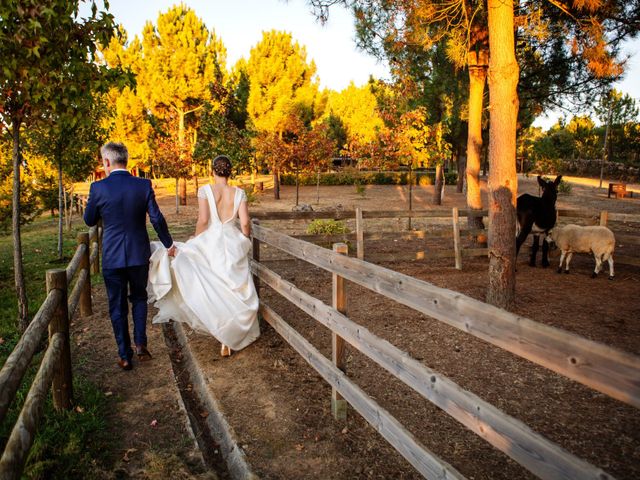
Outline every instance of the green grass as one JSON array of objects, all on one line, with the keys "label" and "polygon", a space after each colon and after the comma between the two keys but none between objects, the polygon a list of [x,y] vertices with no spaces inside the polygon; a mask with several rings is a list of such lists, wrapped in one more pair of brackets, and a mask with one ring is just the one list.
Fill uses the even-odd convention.
[{"label": "green grass", "polygon": [[[74,378],[74,393],[76,409],[68,412],[55,413],[49,394],[41,422],[23,474],[23,478],[40,479],[64,479],[85,478],[109,453],[109,439],[105,437],[106,399],[100,389],[76,374]],[[22,228],[23,256],[30,318],[34,315],[46,296],[45,273],[47,269],[65,268],[75,249],[77,232],[87,232],[87,227],[77,220],[71,232],[64,234],[64,262],[57,262],[57,219],[43,217]],[[13,269],[13,244],[11,235],[0,236],[0,339],[0,364],[2,366],[20,337],[17,328],[17,302],[15,293]],[[42,357],[42,352],[35,356],[4,422],[0,426],[0,449],[3,449],[21,409]],[[95,276],[91,282],[98,282],[101,277]]]},{"label": "green grass", "polygon": [[[66,258],[62,264],[57,261],[57,219],[46,217],[41,217],[31,224],[22,227],[22,237],[23,259],[30,318],[34,315],[46,296],[45,281],[45,273],[47,269],[65,268],[77,245],[76,237],[78,232],[87,231],[87,227],[76,221],[70,233],[65,232],[63,253]],[[13,240],[11,235],[2,235],[0,239],[0,337],[8,341],[14,341],[17,322],[17,301],[15,291],[13,267]]]}]

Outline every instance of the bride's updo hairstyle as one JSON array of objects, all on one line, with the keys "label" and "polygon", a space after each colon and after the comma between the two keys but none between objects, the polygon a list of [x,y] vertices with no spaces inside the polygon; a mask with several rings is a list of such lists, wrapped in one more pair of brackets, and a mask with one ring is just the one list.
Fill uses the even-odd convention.
[{"label": "bride's updo hairstyle", "polygon": [[232,164],[230,159],[225,155],[218,155],[212,162],[212,166],[214,173],[218,176],[227,178],[231,176],[232,170]]}]

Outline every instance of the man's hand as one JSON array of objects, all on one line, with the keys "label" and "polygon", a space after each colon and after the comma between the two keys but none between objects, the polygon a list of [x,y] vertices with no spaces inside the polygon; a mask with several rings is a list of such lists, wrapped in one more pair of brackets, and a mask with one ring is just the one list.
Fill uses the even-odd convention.
[{"label": "man's hand", "polygon": [[176,252],[177,254],[177,249],[175,245],[172,245],[168,250],[168,255],[171,257],[175,257]]}]

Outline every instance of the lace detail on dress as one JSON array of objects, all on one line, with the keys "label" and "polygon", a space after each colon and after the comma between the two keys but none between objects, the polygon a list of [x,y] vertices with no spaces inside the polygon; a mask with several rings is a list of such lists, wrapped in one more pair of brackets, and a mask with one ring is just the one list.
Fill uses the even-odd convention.
[{"label": "lace detail on dress", "polygon": [[206,191],[203,189],[205,189],[207,185],[205,185],[200,187],[199,186],[197,193],[197,198],[202,199],[206,199],[207,197]]},{"label": "lace detail on dress", "polygon": [[239,187],[235,187],[241,192],[240,195],[239,203],[243,201],[247,201],[247,197],[246,193],[244,189]]}]

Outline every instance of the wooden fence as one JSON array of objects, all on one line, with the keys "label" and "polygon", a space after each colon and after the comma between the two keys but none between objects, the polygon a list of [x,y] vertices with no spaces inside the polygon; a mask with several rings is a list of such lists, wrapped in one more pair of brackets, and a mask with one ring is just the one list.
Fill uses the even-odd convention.
[{"label": "wooden fence", "polygon": [[[0,458],[0,479],[19,479],[41,418],[47,394],[51,387],[54,407],[59,410],[72,408],[73,390],[69,331],[69,322],[79,305],[81,316],[92,315],[91,286],[91,270],[95,273],[99,270],[101,228],[93,227],[88,232],[78,234],[78,244],[73,257],[65,269],[54,269],[46,271],[46,284],[47,296],[0,371],[0,423],[4,419],[26,372],[42,340],[45,330],[48,326],[48,346],[20,413]],[[75,276],[75,286],[69,288]]]},{"label": "wooden fence", "polygon": [[[332,219],[337,220],[355,220],[355,232],[340,234],[295,234],[295,238],[314,243],[324,243],[347,242],[356,246],[357,258],[376,262],[395,260],[425,260],[437,258],[453,258],[457,269],[462,269],[462,260],[466,257],[486,257],[489,249],[477,246],[465,247],[460,240],[465,237],[476,238],[487,235],[487,230],[461,228],[459,219],[470,215],[483,217],[487,225],[487,210],[475,211],[454,209],[438,208],[427,210],[400,210],[364,211],[359,208],[352,210],[331,210],[315,212],[303,212],[269,211],[252,213],[252,218],[264,221]],[[596,223],[609,226],[615,232],[617,244],[640,246],[640,235],[624,234],[619,233],[616,225],[611,225],[611,222],[627,222],[640,223],[640,215],[581,210],[559,209],[558,214],[559,219],[569,218],[578,223]],[[365,241],[393,240],[442,239],[451,239],[451,248],[430,248],[414,252],[405,252],[385,254],[367,255],[365,249]],[[387,231],[376,231],[372,228],[366,231],[364,219],[392,219],[412,219],[416,218],[429,219],[444,219],[451,222],[451,229]],[[614,257],[616,263],[640,266],[640,257],[615,253]]]},{"label": "wooden fence", "polygon": [[[253,260],[251,264],[257,288],[266,285],[332,331],[332,361],[325,357],[262,300],[260,309],[264,318],[332,387],[332,410],[336,418],[344,418],[346,411],[345,401],[363,417],[426,478],[464,478],[456,469],[430,451],[387,411],[348,377],[343,359],[345,342],[365,355],[469,429],[541,479],[610,479],[609,474],[570,453],[517,420],[414,359],[406,353],[345,316],[346,296],[341,282],[346,279],[492,344],[640,409],[640,358],[630,354],[559,329],[545,325],[403,274],[343,254],[345,246],[336,246],[332,251],[263,227],[256,222],[253,228]],[[260,242],[333,273],[333,305],[329,306],[296,287],[260,262]]]},{"label": "wooden fence", "polygon": [[[465,248],[460,240],[464,237],[473,237],[486,236],[486,230],[461,228],[459,219],[469,215],[485,217],[489,214],[486,210],[474,211],[442,208],[427,210],[402,210],[364,211],[359,208],[352,210],[332,210],[320,212],[262,212],[251,215],[258,220],[313,220],[318,219],[355,220],[356,232],[341,234],[302,234],[293,236],[306,242],[349,242],[356,245],[357,258],[372,261],[409,260],[423,260],[437,258],[453,258],[456,269],[462,269],[462,257],[487,257],[487,248]],[[425,249],[413,252],[367,255],[365,249],[365,241],[396,240],[425,240],[451,238],[451,248],[446,249],[438,248]],[[399,231],[376,231],[372,228],[365,230],[365,219],[395,219],[407,219],[409,226],[412,219],[442,219],[451,223],[451,229],[410,230]]]}]

